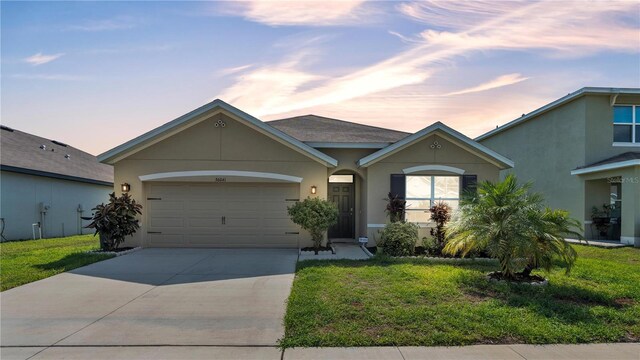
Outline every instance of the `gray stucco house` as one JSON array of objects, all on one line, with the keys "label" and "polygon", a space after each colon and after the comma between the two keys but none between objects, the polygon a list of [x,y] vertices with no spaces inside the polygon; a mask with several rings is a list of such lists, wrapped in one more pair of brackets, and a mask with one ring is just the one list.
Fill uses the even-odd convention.
[{"label": "gray stucco house", "polygon": [[30,239],[34,236],[39,237],[41,231],[43,238],[66,236],[77,234],[91,233],[91,229],[83,229],[83,222],[80,216],[90,216],[93,206],[108,200],[108,194],[113,191],[113,170],[112,166],[99,163],[95,156],[63,143],[33,135],[1,125],[0,136],[0,213],[2,229],[2,240]]},{"label": "gray stucco house", "polygon": [[[516,165],[500,175],[513,172],[523,181],[533,181],[535,190],[543,193],[550,207],[567,209],[574,218],[584,222],[584,234],[587,239],[618,240],[625,244],[640,246],[640,88],[605,88],[587,87],[574,92],[476,138],[478,142],[512,159]],[[614,206],[610,216],[612,223],[605,235],[601,234],[592,221],[592,210],[594,206],[601,210],[604,204]]]}]

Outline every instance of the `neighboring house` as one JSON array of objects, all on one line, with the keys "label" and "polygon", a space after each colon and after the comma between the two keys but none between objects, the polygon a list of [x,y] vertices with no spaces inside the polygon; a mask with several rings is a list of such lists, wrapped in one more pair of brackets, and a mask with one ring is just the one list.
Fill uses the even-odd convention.
[{"label": "neighboring house", "polygon": [[329,199],[339,205],[339,223],[329,231],[329,238],[350,239],[367,235],[373,243],[379,231],[387,221],[385,199],[390,191],[407,198],[408,203],[407,220],[421,223],[423,236],[429,223],[429,206],[439,198],[456,207],[462,188],[474,187],[477,180],[498,180],[500,171],[514,166],[512,161],[438,122],[414,134],[412,134],[310,115],[265,123],[220,100],[216,100],[100,155],[98,160],[114,166],[116,191],[121,192],[122,184],[129,184],[131,195],[144,206],[141,231],[127,241],[128,245],[184,247],[212,246],[229,247],[295,247],[309,245],[309,240],[290,220],[286,210],[293,203],[309,196]]},{"label": "neighboring house", "polygon": [[98,163],[96,157],[66,144],[33,135],[1,125],[0,136],[0,214],[3,226],[3,240],[31,239],[34,235],[50,238],[92,232],[92,230],[82,228],[83,224],[80,216],[91,216],[91,209],[96,205],[108,200],[108,194],[113,191],[113,166]]},{"label": "neighboring house", "polygon": [[[640,89],[591,88],[587,87],[570,94],[476,138],[478,142],[514,160],[516,166],[508,172],[516,173],[521,181],[534,181],[534,189],[543,193],[550,207],[569,210],[571,215],[584,223],[584,233],[587,239],[602,239],[619,240],[626,244],[640,244]],[[616,206],[611,216],[614,223],[605,236],[600,235],[591,219],[593,207],[602,208],[603,204]]]}]

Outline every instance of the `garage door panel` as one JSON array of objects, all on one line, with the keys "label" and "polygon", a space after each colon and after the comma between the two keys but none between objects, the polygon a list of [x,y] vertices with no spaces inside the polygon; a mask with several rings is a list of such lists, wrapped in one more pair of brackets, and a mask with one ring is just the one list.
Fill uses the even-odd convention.
[{"label": "garage door panel", "polygon": [[183,228],[184,226],[184,222],[183,218],[163,217],[153,217],[150,222],[150,226],[156,228],[169,228],[176,227]]},{"label": "garage door panel", "polygon": [[151,246],[236,247],[296,247],[298,243],[298,227],[290,221],[287,211],[287,206],[291,206],[299,195],[299,184],[253,184],[249,183],[201,184],[196,183],[172,184],[159,184],[149,184],[148,194],[152,194],[161,200],[148,201],[148,233],[146,245]]}]

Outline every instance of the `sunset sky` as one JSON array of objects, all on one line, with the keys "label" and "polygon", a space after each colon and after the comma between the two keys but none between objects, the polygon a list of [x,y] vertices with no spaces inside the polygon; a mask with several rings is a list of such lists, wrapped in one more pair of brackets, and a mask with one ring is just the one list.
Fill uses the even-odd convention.
[{"label": "sunset sky", "polygon": [[69,144],[97,155],[214,99],[219,98],[265,121],[309,113],[413,132],[440,120],[472,138],[584,86],[640,87],[640,1],[459,2],[445,1],[404,2],[346,1],[290,2],[283,1],[201,2],[1,2],[1,124]]}]

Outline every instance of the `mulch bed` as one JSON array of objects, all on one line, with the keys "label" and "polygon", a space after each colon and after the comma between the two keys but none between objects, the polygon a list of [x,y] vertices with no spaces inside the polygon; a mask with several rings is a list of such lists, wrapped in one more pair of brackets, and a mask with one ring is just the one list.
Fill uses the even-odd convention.
[{"label": "mulch bed", "polygon": [[513,278],[505,278],[501,272],[492,272],[486,275],[488,279],[494,281],[503,281],[515,283],[534,285],[544,285],[548,282],[545,278],[538,275],[533,275],[525,276],[521,274],[516,273]]}]

